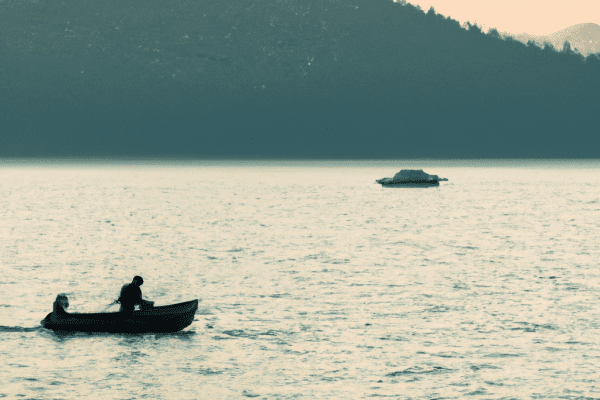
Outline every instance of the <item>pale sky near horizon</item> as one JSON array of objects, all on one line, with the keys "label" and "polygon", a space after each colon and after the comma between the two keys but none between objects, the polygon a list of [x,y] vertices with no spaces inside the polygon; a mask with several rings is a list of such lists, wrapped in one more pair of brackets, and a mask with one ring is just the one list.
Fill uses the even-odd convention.
[{"label": "pale sky near horizon", "polygon": [[501,32],[508,32],[516,34],[525,33],[536,35],[547,35],[576,24],[585,23],[595,23],[600,25],[600,0],[463,0],[406,0],[411,4],[418,5],[426,12],[432,5],[436,12],[445,16],[457,20],[461,23],[468,21],[483,26],[485,31],[494,27]]}]

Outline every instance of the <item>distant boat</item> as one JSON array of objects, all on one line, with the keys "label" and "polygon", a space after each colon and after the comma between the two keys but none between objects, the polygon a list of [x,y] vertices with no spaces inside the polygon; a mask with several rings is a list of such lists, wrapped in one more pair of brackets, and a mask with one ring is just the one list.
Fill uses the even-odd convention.
[{"label": "distant boat", "polygon": [[42,327],[57,331],[125,333],[163,333],[180,331],[192,323],[198,306],[198,299],[173,305],[155,307],[126,314],[120,312],[102,313],[71,313],[55,318],[50,312],[41,322]]},{"label": "distant boat", "polygon": [[447,181],[447,178],[440,178],[436,175],[430,175],[421,170],[415,170],[403,169],[392,178],[383,178],[375,181],[385,187],[424,187],[439,186],[439,181]]}]

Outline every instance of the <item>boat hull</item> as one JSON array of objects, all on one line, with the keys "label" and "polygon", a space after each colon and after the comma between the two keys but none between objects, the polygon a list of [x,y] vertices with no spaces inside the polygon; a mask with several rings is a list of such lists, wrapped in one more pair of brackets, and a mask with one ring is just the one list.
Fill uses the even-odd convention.
[{"label": "boat hull", "polygon": [[400,181],[385,181],[384,179],[375,181],[380,184],[384,187],[430,187],[439,186],[439,181],[435,180],[422,180]]},{"label": "boat hull", "polygon": [[42,326],[47,329],[58,331],[122,333],[166,333],[179,331],[192,324],[198,306],[198,299],[187,302],[128,313],[115,312],[111,313],[71,313],[54,319],[51,312],[41,322]]}]

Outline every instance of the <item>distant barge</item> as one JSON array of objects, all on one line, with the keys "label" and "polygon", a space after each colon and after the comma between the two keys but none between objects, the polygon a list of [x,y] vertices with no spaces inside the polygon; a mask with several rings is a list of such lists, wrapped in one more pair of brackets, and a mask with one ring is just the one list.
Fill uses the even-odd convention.
[{"label": "distant barge", "polygon": [[405,180],[399,181],[401,180],[394,181],[389,178],[384,178],[375,181],[383,186],[439,186],[439,180]]},{"label": "distant barge", "polygon": [[375,181],[385,187],[424,187],[439,186],[439,181],[447,181],[447,178],[440,178],[436,175],[430,175],[421,170],[402,170],[392,178],[383,178]]}]

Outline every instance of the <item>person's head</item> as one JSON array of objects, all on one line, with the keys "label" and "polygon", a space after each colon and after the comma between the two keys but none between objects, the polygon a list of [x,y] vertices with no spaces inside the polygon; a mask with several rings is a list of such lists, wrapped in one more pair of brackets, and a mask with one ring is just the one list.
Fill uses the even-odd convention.
[{"label": "person's head", "polygon": [[69,303],[68,298],[65,294],[58,294],[56,298],[56,303],[60,305],[65,309],[69,307]]},{"label": "person's head", "polygon": [[138,286],[144,285],[143,284],[143,278],[139,276],[135,276],[133,279],[132,283]]}]

